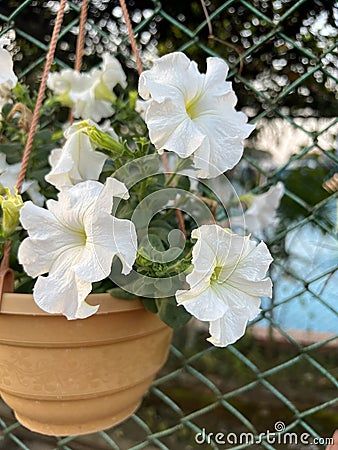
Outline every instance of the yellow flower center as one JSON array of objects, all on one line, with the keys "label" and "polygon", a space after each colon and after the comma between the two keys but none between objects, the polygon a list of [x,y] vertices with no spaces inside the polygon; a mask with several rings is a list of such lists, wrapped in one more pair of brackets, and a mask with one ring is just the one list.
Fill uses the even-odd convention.
[{"label": "yellow flower center", "polygon": [[116,99],[115,95],[102,80],[101,82],[97,84],[94,91],[95,95],[95,99],[100,100],[106,101],[112,103],[114,103]]},{"label": "yellow flower center", "polygon": [[198,110],[197,106],[201,96],[202,95],[198,94],[190,100],[186,102],[185,107],[186,107],[186,111],[188,115],[192,120],[198,117]]},{"label": "yellow flower center", "polygon": [[221,283],[221,281],[219,279],[220,274],[223,268],[222,266],[216,266],[211,276],[211,282]]},{"label": "yellow flower center", "polygon": [[87,242],[88,237],[84,228],[77,227],[75,228],[72,227],[67,224],[66,227],[73,236],[74,240],[74,244],[77,246],[85,246]]},{"label": "yellow flower center", "polygon": [[87,235],[84,229],[82,231],[81,229],[80,236],[82,245],[85,246],[87,241]]}]

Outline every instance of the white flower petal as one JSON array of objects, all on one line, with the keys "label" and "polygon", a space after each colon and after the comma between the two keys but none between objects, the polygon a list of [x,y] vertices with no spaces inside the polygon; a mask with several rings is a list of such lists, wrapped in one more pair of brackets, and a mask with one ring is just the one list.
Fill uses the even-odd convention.
[{"label": "white flower petal", "polygon": [[101,174],[103,166],[107,158],[105,154],[94,150],[89,138],[83,133],[79,132],[69,138],[63,150],[71,154],[76,170],[80,177],[80,181],[91,180],[97,180]]},{"label": "white flower petal", "polygon": [[45,176],[45,180],[49,183],[54,186],[59,190],[66,187],[73,186],[74,184],[74,173],[76,169],[74,169],[74,162],[69,152],[64,152],[63,149],[57,148],[52,150],[49,156],[49,163],[51,166],[51,171]]},{"label": "white flower petal", "polygon": [[[21,167],[21,163],[11,164],[7,164],[6,159],[6,155],[0,152],[0,184],[3,186],[9,188],[13,193],[15,188],[19,172]],[[41,206],[44,204],[45,198],[40,192],[40,186],[36,180],[24,180],[23,185],[22,183],[21,193],[27,192],[29,196],[36,205]]]},{"label": "white flower petal", "polygon": [[178,305],[182,305],[187,311],[199,320],[206,321],[216,320],[224,315],[228,309],[228,306],[222,301],[220,301],[217,291],[209,287],[201,292],[197,292],[193,290],[180,290],[176,292],[176,298]]},{"label": "white flower petal", "polygon": [[139,113],[139,114],[144,121],[146,113],[148,107],[151,103],[151,101],[147,101],[138,99],[136,101],[135,107],[135,111]]},{"label": "white flower petal", "polygon": [[231,115],[224,111],[222,113],[218,112],[213,114],[205,114],[194,120],[196,126],[206,138],[194,154],[194,163],[197,168],[201,169],[201,178],[213,178],[234,167],[239,161],[243,154],[243,141],[253,130],[254,126],[246,124],[246,116],[238,111]]},{"label": "white flower petal", "polygon": [[72,270],[70,270],[74,261],[74,251],[70,250],[64,252],[55,262],[55,269],[51,271],[47,277],[39,277],[34,287],[33,293],[34,299],[39,307],[45,311],[51,313],[56,313],[65,315],[69,319],[77,319],[89,317],[94,314],[98,310],[98,306],[92,306],[87,304],[85,300],[91,290],[91,283],[78,279]]},{"label": "white flower petal", "polygon": [[[108,133],[111,137],[117,141],[119,140],[118,136],[114,130],[111,126],[111,124],[109,120],[105,120],[101,125],[100,123],[100,129],[106,133]],[[92,121],[88,120],[88,121],[92,126],[94,123]]]},{"label": "white flower petal", "polygon": [[30,201],[29,201],[24,203],[24,204],[20,211],[20,221],[23,227],[23,228],[27,230],[31,238],[36,239],[41,239],[48,238],[56,235],[62,231],[62,227],[59,222],[53,214],[49,211],[43,208],[39,207],[35,205]]},{"label": "white flower petal", "polygon": [[107,177],[100,199],[102,202],[102,207],[108,212],[110,212],[112,207],[112,198],[117,197],[125,200],[129,198],[129,193],[127,188],[125,184],[116,179],[112,177]]},{"label": "white flower petal", "polygon": [[137,252],[137,239],[136,230],[134,225],[131,221],[122,219],[113,218],[113,225],[114,243],[115,247],[114,251],[117,257],[118,256],[122,263],[122,273],[126,275],[130,272],[135,261]]},{"label": "white flower petal", "polygon": [[[45,203],[54,216],[64,227],[75,230],[84,230],[84,222],[86,215],[90,218],[92,217],[96,208],[97,201],[102,191],[104,185],[96,181],[87,181],[78,184],[66,190],[62,191],[58,194],[58,201],[53,200],[49,200]],[[62,204],[63,208],[60,208],[60,204]]]},{"label": "white flower petal", "polygon": [[71,86],[68,94],[70,99],[75,105],[79,101],[89,101],[91,97],[91,90],[93,81],[91,76],[86,73],[80,73],[76,71],[73,71],[72,74]]},{"label": "white flower petal", "polygon": [[34,205],[32,202],[26,202],[20,212],[20,220],[22,225],[28,232],[30,237],[26,238],[21,244],[18,251],[18,260],[23,266],[27,274],[34,278],[39,275],[48,272],[51,268],[55,259],[62,253],[64,248],[73,245],[73,237],[65,232],[60,224],[49,211]]},{"label": "white flower petal", "polygon": [[114,110],[110,103],[102,100],[97,100],[90,95],[86,98],[77,100],[74,105],[73,109],[73,113],[75,118],[84,118],[82,119],[90,118],[98,123],[102,118],[107,118],[112,116],[114,114]]},{"label": "white flower petal", "polygon": [[183,106],[180,109],[179,105],[170,99],[166,99],[161,105],[154,102],[150,103],[147,109],[145,118],[149,131],[150,140],[159,151],[167,150],[172,151],[179,155],[180,157],[185,158],[189,156],[200,147],[205,137],[199,130],[187,114]]},{"label": "white flower petal", "polygon": [[234,223],[240,225],[243,223],[248,231],[258,236],[259,236],[270,227],[274,227],[277,221],[276,218],[276,214],[285,190],[282,182],[278,182],[275,186],[273,186],[266,192],[264,194],[256,195],[250,207],[246,211],[244,215],[244,221],[239,223],[239,221],[234,220]]},{"label": "white flower petal", "polygon": [[210,322],[209,329],[210,336],[207,340],[215,346],[221,347],[225,347],[235,342],[243,336],[245,332],[248,321],[251,320],[259,314],[259,306],[256,305],[250,309],[242,308],[236,308],[230,309],[224,316],[217,320]]},{"label": "white flower petal", "polygon": [[46,199],[41,193],[40,191],[40,187],[37,181],[35,180],[27,180],[28,185],[25,190],[24,188],[24,184],[22,188],[22,192],[26,191],[29,196],[35,205],[39,206],[43,206]]},{"label": "white flower petal", "polygon": [[180,94],[190,100],[197,94],[203,84],[203,80],[200,76],[197,65],[194,61],[190,61],[186,55],[180,52],[173,52],[160,58],[155,61],[151,70],[147,70],[142,73],[139,79],[139,94],[144,100],[148,100],[150,96],[156,101],[160,103],[167,99],[179,98]]},{"label": "white flower petal", "polygon": [[112,90],[117,84],[120,84],[122,88],[126,88],[127,86],[126,76],[119,61],[115,57],[108,53],[104,53],[102,57],[103,61],[101,80]]},{"label": "white flower petal", "polygon": [[207,60],[207,70],[205,76],[204,85],[204,89],[209,90],[216,96],[221,96],[226,94],[230,92],[232,88],[231,82],[226,82],[225,80],[228,74],[229,68],[226,62],[222,59],[218,57],[208,57]]},{"label": "white flower petal", "polygon": [[265,277],[265,275],[273,259],[265,243],[261,241],[258,245],[253,247],[247,254],[245,254],[237,266],[235,274],[243,279],[252,280],[260,280]]},{"label": "white flower petal", "polygon": [[8,43],[5,39],[0,42],[0,84],[4,84],[8,86],[9,89],[13,89],[17,83],[17,78],[13,70],[13,62],[11,54],[7,50],[2,47]]},{"label": "white flower petal", "polygon": [[235,275],[231,276],[227,281],[228,285],[232,287],[242,294],[243,293],[247,293],[253,296],[257,296],[262,297],[262,296],[271,297],[272,295],[272,282],[270,278],[266,278],[262,280],[256,281],[246,280],[238,276],[235,271]]},{"label": "white flower petal", "polygon": [[216,224],[212,224],[208,225],[203,225],[197,229],[193,230],[191,237],[198,240],[193,249],[193,263],[201,270],[202,267],[207,267],[208,262],[206,261],[202,264],[203,259],[208,258],[209,263],[209,267],[213,265],[222,266],[222,275],[227,269],[230,274],[235,266],[236,267],[242,257],[249,252],[249,238],[240,236],[233,233],[229,230],[222,227]]},{"label": "white flower petal", "polygon": [[78,77],[77,73],[71,69],[64,69],[59,72],[53,72],[48,75],[47,84],[48,88],[52,90],[56,94],[68,94],[74,84],[76,85],[76,81]]},{"label": "white flower petal", "polygon": [[112,261],[115,255],[119,257],[123,265],[122,273],[125,274],[129,273],[136,258],[137,248],[137,240],[135,228],[132,221],[117,219],[107,214],[94,219],[86,228],[87,233],[87,240],[81,260],[74,268],[75,273],[82,279],[94,282],[107,278],[111,271]]},{"label": "white flower petal", "polygon": [[[49,243],[49,239],[41,240],[34,242],[29,238],[25,238],[20,245],[18,252],[18,258],[19,262],[23,267],[25,271],[30,277],[34,278],[41,274],[47,273],[51,269],[55,257],[55,253],[51,251]],[[63,244],[59,247],[63,248]]]}]

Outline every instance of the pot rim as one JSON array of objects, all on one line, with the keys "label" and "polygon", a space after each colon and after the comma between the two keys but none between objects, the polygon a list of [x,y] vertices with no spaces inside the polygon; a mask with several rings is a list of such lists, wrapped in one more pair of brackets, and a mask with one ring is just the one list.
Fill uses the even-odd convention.
[{"label": "pot rim", "polygon": [[[40,309],[35,302],[32,294],[17,293],[4,293],[2,299],[0,306],[0,314],[17,315],[28,315],[52,317],[63,317],[63,314],[57,314],[49,313]],[[139,310],[144,308],[140,300],[136,298],[132,300],[126,299],[120,299],[112,296],[108,293],[100,293],[98,294],[90,294],[85,301],[92,305],[100,305],[99,309],[95,315],[99,315],[113,313],[118,313],[127,312],[133,310]]]}]

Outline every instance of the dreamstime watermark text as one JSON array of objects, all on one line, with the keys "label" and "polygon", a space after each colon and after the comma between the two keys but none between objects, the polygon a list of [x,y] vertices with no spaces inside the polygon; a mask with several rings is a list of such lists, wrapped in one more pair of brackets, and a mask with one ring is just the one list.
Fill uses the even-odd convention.
[{"label": "dreamstime watermark text", "polygon": [[245,432],[238,434],[233,432],[225,433],[219,432],[215,433],[209,432],[204,428],[200,432],[195,435],[195,441],[198,445],[215,443],[217,445],[231,445],[235,446],[240,445],[256,445],[265,442],[269,444],[288,445],[332,445],[335,440],[331,437],[314,437],[305,432],[299,434],[295,432],[291,432],[285,431],[286,427],[283,421],[279,421],[274,424],[274,431],[268,431],[257,434],[249,432]]}]

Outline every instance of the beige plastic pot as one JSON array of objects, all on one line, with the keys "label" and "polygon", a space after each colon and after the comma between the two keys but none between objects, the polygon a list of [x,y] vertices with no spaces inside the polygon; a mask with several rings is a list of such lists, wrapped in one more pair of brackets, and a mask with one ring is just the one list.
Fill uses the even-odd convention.
[{"label": "beige plastic pot", "polygon": [[49,315],[38,308],[30,294],[3,294],[0,317],[0,389],[3,400],[13,409],[18,420],[29,429],[43,434],[60,436],[95,432],[116,425],[130,416],[138,407],[156,374],[167,358],[172,332],[157,316],[145,310],[139,300],[124,300],[113,298],[108,294],[91,294],[88,299],[88,303],[101,305],[98,313],[88,319],[71,321],[60,315]]}]

